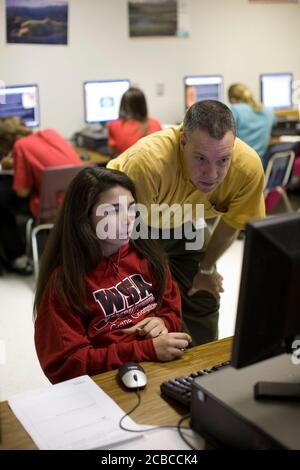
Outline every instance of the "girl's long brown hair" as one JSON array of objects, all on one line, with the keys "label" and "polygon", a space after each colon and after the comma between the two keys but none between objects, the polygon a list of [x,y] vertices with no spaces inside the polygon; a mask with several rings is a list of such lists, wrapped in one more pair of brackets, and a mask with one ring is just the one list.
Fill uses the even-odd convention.
[{"label": "girl's long brown hair", "polygon": [[149,129],[148,116],[148,112],[146,98],[144,94],[139,88],[131,87],[124,93],[121,99],[120,107],[119,112],[119,118],[124,121],[135,120],[139,122],[139,129],[141,133],[141,137],[147,135]]},{"label": "girl's long brown hair", "polygon": [[148,118],[148,112],[146,98],[144,94],[139,88],[131,87],[124,93],[121,99],[119,111],[119,118],[125,121],[132,120],[136,120],[142,122],[146,122]]},{"label": "girl's long brown hair", "polygon": [[[102,255],[101,246],[90,221],[92,209],[98,201],[100,194],[116,186],[120,186],[130,191],[136,201],[136,191],[132,180],[125,174],[117,170],[102,168],[93,168],[89,167],[82,170],[71,183],[66,193],[64,201],[48,240],[41,261],[34,303],[34,317],[36,316],[44,295],[48,287],[50,279],[55,293],[67,307],[81,315],[85,315],[89,313],[86,300],[86,289],[85,276],[98,265]],[[158,288],[156,299],[160,306],[166,285],[167,269],[167,259],[157,242],[153,240],[139,239],[131,242],[137,252],[146,257],[149,263]]]}]

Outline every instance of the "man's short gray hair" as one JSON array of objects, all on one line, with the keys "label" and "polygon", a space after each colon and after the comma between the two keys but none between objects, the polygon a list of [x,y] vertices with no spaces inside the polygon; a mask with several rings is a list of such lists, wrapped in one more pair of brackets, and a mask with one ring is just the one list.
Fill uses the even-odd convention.
[{"label": "man's short gray hair", "polygon": [[235,136],[236,134],[236,127],[233,115],[229,108],[224,104],[218,101],[212,100],[204,100],[193,104],[186,113],[183,123],[183,130],[184,134],[189,135],[196,129],[206,131],[209,135],[211,137],[218,140],[222,139],[228,131],[232,131]]}]

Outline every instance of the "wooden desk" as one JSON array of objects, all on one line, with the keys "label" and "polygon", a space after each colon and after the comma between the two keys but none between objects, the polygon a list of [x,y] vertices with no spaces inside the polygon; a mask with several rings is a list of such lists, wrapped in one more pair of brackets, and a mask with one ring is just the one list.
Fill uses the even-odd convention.
[{"label": "wooden desk", "polygon": [[[230,359],[231,343],[231,338],[227,338],[222,340],[189,349],[182,358],[171,362],[157,363],[146,362],[142,364],[147,375],[148,383],[146,387],[141,394],[142,397],[141,404],[135,412],[131,414],[132,419],[139,423],[145,424],[168,425],[176,425],[180,417],[184,415],[187,411],[184,407],[171,405],[164,399],[160,395],[160,385],[163,381],[171,379],[181,375],[187,375],[193,372]],[[0,405],[0,450],[36,449],[36,446],[10,409],[7,402],[1,402]],[[117,371],[111,371],[93,377],[94,381],[125,411],[129,411],[137,401],[136,394],[131,391],[127,391],[120,386],[117,380]]]},{"label": "wooden desk", "polygon": [[298,108],[294,108],[290,109],[279,109],[275,111],[275,113],[276,117],[280,118],[293,119],[299,120],[299,112]]},{"label": "wooden desk", "polygon": [[[82,160],[84,164],[94,163],[97,164],[106,163],[111,160],[111,157],[99,153],[95,151],[93,151],[80,147],[74,147],[76,153],[80,156],[84,154],[88,154],[90,156],[90,160]],[[13,169],[7,170],[3,170],[1,164],[0,165],[0,176],[5,176],[9,175],[12,176],[14,175],[14,171]]]},{"label": "wooden desk", "polygon": [[100,153],[95,151],[94,151],[81,147],[74,146],[74,148],[76,152],[79,156],[86,154],[90,156],[90,160],[87,160],[83,162],[86,163],[94,163],[98,164],[102,163],[106,163],[111,160],[111,157]]}]

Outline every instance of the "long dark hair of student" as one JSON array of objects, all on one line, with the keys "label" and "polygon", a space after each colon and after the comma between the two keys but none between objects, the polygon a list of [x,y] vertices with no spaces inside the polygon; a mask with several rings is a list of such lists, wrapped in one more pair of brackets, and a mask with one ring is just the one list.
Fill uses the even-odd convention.
[{"label": "long dark hair of student", "polygon": [[147,121],[148,115],[147,105],[145,95],[141,90],[137,88],[131,87],[124,93],[121,100],[119,114],[119,118],[126,121],[131,120],[136,120],[142,122]]},{"label": "long dark hair of student", "polygon": [[[41,260],[39,275],[34,304],[34,317],[49,284],[50,276],[55,293],[67,307],[81,315],[89,314],[86,298],[85,276],[98,265],[102,255],[99,240],[90,222],[91,213],[92,209],[98,201],[100,194],[116,186],[120,186],[130,191],[136,201],[136,191],[133,183],[127,175],[117,170],[102,168],[94,168],[89,167],[83,169],[72,181],[66,193],[65,198],[54,227],[51,232]],[[155,240],[138,239],[131,242],[136,251],[147,258],[157,285],[158,291],[156,300],[160,305],[166,285],[167,263],[166,257]],[[52,276],[54,270],[59,267],[56,275]]]}]

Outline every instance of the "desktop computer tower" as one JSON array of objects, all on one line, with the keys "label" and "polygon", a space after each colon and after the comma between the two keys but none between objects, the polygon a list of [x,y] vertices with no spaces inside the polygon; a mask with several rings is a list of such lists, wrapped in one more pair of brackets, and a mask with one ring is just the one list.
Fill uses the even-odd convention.
[{"label": "desktop computer tower", "polygon": [[[85,148],[89,150],[96,151],[107,153],[107,146],[108,132],[106,126],[97,127],[93,128],[92,126],[88,126],[88,127],[76,133],[73,137],[75,144],[81,147]],[[103,151],[103,148],[106,148],[106,151]]]},{"label": "desktop computer tower", "polygon": [[294,365],[291,360],[291,356],[287,354],[281,355],[241,369],[227,368],[194,380],[192,390],[191,413],[191,426],[216,447],[228,449],[300,449],[300,401],[254,400],[254,385],[260,381],[300,383],[300,365]]}]

